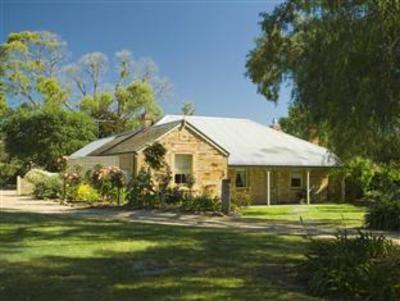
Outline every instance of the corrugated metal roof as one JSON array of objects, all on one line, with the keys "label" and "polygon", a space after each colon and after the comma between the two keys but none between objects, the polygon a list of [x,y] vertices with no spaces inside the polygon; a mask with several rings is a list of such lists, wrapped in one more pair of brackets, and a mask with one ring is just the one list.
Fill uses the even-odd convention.
[{"label": "corrugated metal roof", "polygon": [[184,119],[211,139],[220,145],[230,153],[229,160],[230,165],[298,166],[323,167],[335,166],[339,164],[339,159],[325,148],[316,145],[309,142],[284,133],[247,119],[211,117],[193,116],[167,115],[155,124],[160,125]]},{"label": "corrugated metal roof", "polygon": [[92,142],[88,144],[82,148],[78,150],[72,154],[70,156],[71,159],[76,159],[88,156],[89,155],[96,150],[110,142],[116,138],[116,136],[110,136],[112,137],[108,137],[97,140]]},{"label": "corrugated metal roof", "polygon": [[111,140],[107,143],[101,146],[89,154],[95,156],[102,155],[107,151],[118,145],[124,141],[137,134],[143,130],[141,127],[140,129],[138,129],[122,133],[115,136],[114,135],[114,139]]},{"label": "corrugated metal roof", "polygon": [[[152,127],[142,130],[133,135],[131,135],[119,143],[112,143],[115,144],[100,154],[104,155],[113,155],[130,152],[135,152],[140,150],[148,144],[150,144],[160,137],[168,132],[180,124],[182,120],[178,120],[166,123],[166,122],[161,124],[152,126]],[[101,152],[96,151],[97,155]]]}]

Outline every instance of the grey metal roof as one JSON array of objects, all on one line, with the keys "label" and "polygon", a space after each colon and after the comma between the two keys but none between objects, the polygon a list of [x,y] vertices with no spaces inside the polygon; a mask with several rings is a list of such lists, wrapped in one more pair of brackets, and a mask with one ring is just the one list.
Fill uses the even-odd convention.
[{"label": "grey metal roof", "polygon": [[167,115],[149,129],[142,129],[128,132],[94,141],[69,156],[74,159],[92,155],[113,155],[126,152],[137,151],[172,129],[184,119],[190,125],[214,143],[229,155],[228,159],[229,165],[246,166],[285,166],[332,167],[340,164],[340,160],[327,149],[290,135],[284,133],[247,119],[193,116]]},{"label": "grey metal roof", "polygon": [[70,156],[71,159],[76,159],[85,157],[90,155],[90,154],[106,144],[110,142],[116,138],[116,136],[110,136],[112,137],[101,138],[103,139],[96,140],[88,144],[82,148],[78,150],[72,154]]},{"label": "grey metal roof", "polygon": [[109,150],[120,144],[131,137],[136,135],[143,131],[143,127],[138,129],[129,131],[121,133],[117,135],[113,136],[115,138],[108,142],[97,148],[97,149],[90,153],[90,155],[94,156],[103,155]]},{"label": "grey metal roof", "polygon": [[309,142],[273,129],[263,125],[247,119],[211,117],[193,116],[167,115],[155,124],[158,125],[184,119],[195,127],[230,153],[228,161],[230,165],[265,166],[299,166],[320,167],[331,167],[339,164],[339,159],[327,149]]},{"label": "grey metal roof", "polygon": [[171,122],[155,125],[146,129],[143,129],[134,134],[126,138],[122,141],[118,143],[113,143],[114,145],[107,149],[101,152],[96,151],[97,154],[106,155],[113,155],[125,153],[130,152],[136,152],[140,150],[147,145],[152,143],[161,136],[167,133],[174,128],[178,126],[182,122],[179,120]]}]

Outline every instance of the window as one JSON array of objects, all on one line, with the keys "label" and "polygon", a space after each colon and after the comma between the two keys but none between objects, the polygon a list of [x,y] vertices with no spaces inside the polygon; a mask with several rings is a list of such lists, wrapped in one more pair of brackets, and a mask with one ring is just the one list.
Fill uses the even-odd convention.
[{"label": "window", "polygon": [[244,188],[248,187],[248,179],[247,170],[245,169],[236,169],[235,182],[235,186],[238,188]]},{"label": "window", "polygon": [[192,155],[175,155],[175,174],[174,179],[176,184],[187,184],[190,176],[192,172]]},{"label": "window", "polygon": [[292,173],[291,176],[290,182],[291,188],[298,189],[302,188],[303,184],[302,174],[298,172],[294,173]]}]

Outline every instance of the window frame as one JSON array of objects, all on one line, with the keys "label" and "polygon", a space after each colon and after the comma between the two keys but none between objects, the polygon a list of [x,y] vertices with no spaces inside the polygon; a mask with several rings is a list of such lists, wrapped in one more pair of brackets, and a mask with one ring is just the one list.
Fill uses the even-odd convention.
[{"label": "window frame", "polygon": [[[188,182],[187,181],[187,179],[189,175],[193,175],[193,167],[194,157],[192,153],[177,153],[175,154],[174,155],[174,166],[173,181],[175,185],[183,186],[187,186]],[[179,156],[186,156],[190,157],[190,166],[189,170],[190,172],[186,174],[182,173],[177,173],[176,170],[177,172],[176,164],[178,155]],[[177,176],[178,176],[181,175],[181,179],[185,177],[186,181],[183,181],[177,182]]]},{"label": "window frame", "polygon": [[[247,168],[235,168],[235,172],[234,185],[236,189],[248,189],[249,187],[249,173]],[[237,177],[239,173],[243,173],[244,175],[244,185],[242,186],[237,186]]]},{"label": "window frame", "polygon": [[[299,190],[303,189],[304,185],[304,176],[302,172],[296,171],[292,171],[290,175],[289,184],[290,188],[294,190]],[[293,186],[292,183],[293,185],[292,180],[295,179],[299,179],[300,181],[300,185],[298,186]]]}]

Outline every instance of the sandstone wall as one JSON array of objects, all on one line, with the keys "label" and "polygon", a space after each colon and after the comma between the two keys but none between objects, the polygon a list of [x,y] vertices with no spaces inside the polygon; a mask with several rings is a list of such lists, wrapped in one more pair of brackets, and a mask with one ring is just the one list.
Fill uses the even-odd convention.
[{"label": "sandstone wall", "polygon": [[[192,155],[192,171],[195,181],[194,190],[200,193],[205,191],[220,197],[221,193],[221,189],[222,179],[226,178],[227,174],[227,170],[228,158],[224,154],[201,137],[187,128],[176,128],[158,141],[168,150],[165,156],[165,161],[170,167],[173,175],[174,174],[175,156],[177,154],[188,154]],[[136,174],[145,165],[143,152],[139,152],[136,159]]]},{"label": "sandstone wall", "polygon": [[[235,188],[235,167],[229,167],[228,176],[231,180],[233,190],[238,190],[247,191],[251,196],[254,204],[266,204],[267,200],[267,170],[271,170],[270,177],[270,186],[271,204],[294,203],[299,203],[301,199],[305,199],[306,183],[306,179],[307,168],[287,168],[248,167],[246,168],[248,176],[248,188]],[[314,201],[323,202],[328,200],[329,170],[321,168],[310,168],[310,185],[312,202]],[[291,178],[291,174],[294,172],[302,174],[303,184],[300,189],[290,187]]]}]

